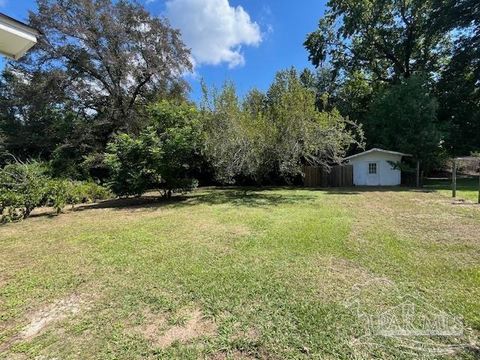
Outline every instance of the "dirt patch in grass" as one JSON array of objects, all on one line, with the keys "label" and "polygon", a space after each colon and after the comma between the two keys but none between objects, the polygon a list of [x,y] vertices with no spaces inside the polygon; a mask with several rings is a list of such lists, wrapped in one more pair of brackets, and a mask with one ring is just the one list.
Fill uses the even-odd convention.
[{"label": "dirt patch in grass", "polygon": [[248,329],[241,331],[237,334],[236,338],[239,339],[244,339],[250,341],[257,341],[260,337],[260,332],[257,328],[253,327],[249,327]]},{"label": "dirt patch in grass", "polygon": [[21,332],[15,335],[0,345],[0,352],[9,349],[14,344],[21,341],[29,341],[46,331],[52,324],[66,319],[77,314],[85,307],[86,303],[79,295],[73,294],[73,295],[57,301],[39,310],[33,312],[27,316],[29,323],[23,328]]},{"label": "dirt patch in grass", "polygon": [[[397,232],[405,234],[414,238],[418,238],[435,243],[462,244],[475,244],[479,242],[475,235],[478,231],[478,223],[474,221],[452,214],[440,214],[405,214],[397,218],[399,223],[397,228]],[[400,221],[404,225],[400,227]]]},{"label": "dirt patch in grass", "polygon": [[33,338],[43,332],[51,323],[63,320],[80,312],[84,301],[77,295],[71,295],[70,297],[59,300],[45,308],[33,313],[30,317],[30,322],[23,330],[20,334],[20,338],[23,340],[28,340]]},{"label": "dirt patch in grass", "polygon": [[3,276],[0,273],[0,289],[7,285],[8,283],[7,278]]},{"label": "dirt patch in grass", "polygon": [[208,336],[213,336],[216,332],[217,328],[214,322],[205,318],[199,309],[190,310],[182,312],[179,316],[186,319],[183,323],[168,327],[167,317],[150,313],[146,316],[145,323],[136,330],[155,346],[163,349],[167,348],[176,342],[186,343],[198,338]]},{"label": "dirt patch in grass", "polygon": [[320,266],[323,266],[326,270],[327,273],[336,279],[345,282],[349,282],[353,279],[355,279],[355,282],[360,282],[370,280],[375,277],[375,276],[366,269],[355,263],[347,259],[330,257],[320,262]]},{"label": "dirt patch in grass", "polygon": [[384,198],[384,194],[378,193],[363,194],[363,197],[358,197],[359,203],[354,205],[359,207],[349,239],[353,247],[360,248],[367,242],[366,235],[370,229],[392,229],[395,234],[407,237],[417,241],[433,243],[464,244],[475,245],[479,242],[475,236],[478,226],[478,218],[473,211],[467,216],[456,208],[451,206],[451,201],[432,193],[415,192],[415,197],[412,197],[412,193],[402,193],[390,194],[388,200]]}]

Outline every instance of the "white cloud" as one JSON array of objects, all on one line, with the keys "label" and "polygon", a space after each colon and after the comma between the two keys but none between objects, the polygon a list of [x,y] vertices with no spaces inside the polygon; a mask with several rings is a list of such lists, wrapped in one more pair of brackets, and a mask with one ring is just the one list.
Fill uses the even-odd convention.
[{"label": "white cloud", "polygon": [[225,62],[232,68],[244,64],[245,60],[242,51],[242,45],[258,46],[262,40],[262,36],[259,25],[252,21],[248,13],[241,6],[231,7],[228,0],[167,0],[166,5],[166,14],[173,26],[181,30],[183,39],[188,47],[192,48],[192,54],[197,65],[204,64],[216,65]]}]

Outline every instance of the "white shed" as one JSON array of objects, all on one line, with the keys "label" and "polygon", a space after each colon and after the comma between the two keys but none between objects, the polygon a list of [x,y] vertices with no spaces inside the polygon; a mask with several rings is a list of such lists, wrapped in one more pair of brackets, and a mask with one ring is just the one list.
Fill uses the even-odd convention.
[{"label": "white shed", "polygon": [[357,186],[395,186],[401,184],[401,170],[394,167],[392,163],[400,163],[403,156],[412,156],[407,154],[375,148],[373,149],[345,158],[348,164],[353,165],[353,183]]}]

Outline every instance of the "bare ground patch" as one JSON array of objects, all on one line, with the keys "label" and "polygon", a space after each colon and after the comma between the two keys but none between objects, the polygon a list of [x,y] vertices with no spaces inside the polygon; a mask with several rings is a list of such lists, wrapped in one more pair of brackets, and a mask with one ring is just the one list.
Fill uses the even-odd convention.
[{"label": "bare ground patch", "polygon": [[76,315],[86,306],[86,301],[77,294],[73,294],[68,297],[58,300],[41,309],[31,313],[27,318],[29,322],[22,330],[21,332],[15,335],[0,345],[0,351],[6,350],[15,343],[22,341],[29,341],[41,334],[48,329],[50,325]]},{"label": "bare ground patch", "polygon": [[51,323],[65,319],[80,312],[83,302],[81,298],[77,295],[73,295],[69,297],[59,300],[45,308],[32,314],[30,318],[31,322],[23,330],[20,334],[20,338],[24,340],[28,340],[40,334]]},{"label": "bare ground patch", "polygon": [[167,316],[158,315],[150,313],[146,314],[145,323],[134,330],[141,334],[155,346],[163,349],[167,348],[176,342],[187,343],[201,337],[212,336],[216,334],[217,327],[213,321],[204,317],[203,313],[198,309],[195,309],[182,312],[179,316],[186,319],[182,324],[168,326]]},{"label": "bare ground patch", "polygon": [[[415,260],[421,262],[432,256],[443,258],[445,264],[454,265],[458,268],[468,268],[478,264],[480,254],[478,248],[480,241],[478,234],[480,223],[477,211],[480,207],[461,208],[452,206],[450,199],[445,198],[437,193],[407,192],[390,194],[387,202],[382,193],[369,193],[357,198],[359,202],[352,205],[358,208],[349,238],[349,245],[359,252],[363,251],[364,246],[371,246],[372,242],[368,237],[372,229],[384,229],[389,231],[400,239],[404,239],[420,245],[415,248]],[[445,252],[445,246],[449,246],[449,251]]]}]

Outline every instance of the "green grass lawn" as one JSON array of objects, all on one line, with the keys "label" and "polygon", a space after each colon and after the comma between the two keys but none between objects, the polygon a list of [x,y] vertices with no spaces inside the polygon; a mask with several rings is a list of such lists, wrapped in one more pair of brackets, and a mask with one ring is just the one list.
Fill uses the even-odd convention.
[{"label": "green grass lawn", "polygon": [[[419,343],[437,348],[454,345],[444,357],[475,359],[480,354],[480,207],[476,205],[453,205],[449,198],[438,193],[398,189],[320,191],[299,189],[264,189],[245,192],[234,189],[201,189],[184,198],[163,204],[147,200],[113,201],[52,217],[41,214],[24,222],[0,226],[0,357],[8,359],[88,359],[203,358],[212,359],[359,358],[438,358],[444,356],[417,349]],[[413,338],[381,336],[371,330],[366,317],[388,312],[407,301],[415,305],[421,313],[433,311],[461,319],[463,335]]]},{"label": "green grass lawn", "polygon": [[[461,199],[470,201],[474,202],[478,202],[479,181],[478,177],[473,177],[469,178],[459,178],[457,181],[457,199]],[[434,190],[439,192],[444,195],[452,197],[452,184],[450,179],[440,179],[438,180],[426,180],[425,188]]]}]

